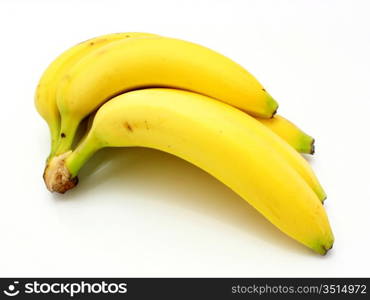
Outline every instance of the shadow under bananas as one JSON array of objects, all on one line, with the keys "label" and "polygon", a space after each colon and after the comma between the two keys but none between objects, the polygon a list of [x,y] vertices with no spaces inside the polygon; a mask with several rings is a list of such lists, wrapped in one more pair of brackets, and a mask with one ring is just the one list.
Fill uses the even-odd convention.
[{"label": "shadow under bananas", "polygon": [[164,201],[169,205],[177,205],[209,217],[214,218],[228,226],[232,226],[248,234],[271,243],[273,247],[279,247],[303,255],[318,256],[307,248],[301,245],[282,233],[261,215],[244,200],[226,186],[204,171],[179,158],[166,153],[150,149],[136,148],[111,148],[100,150],[82,169],[79,176],[80,181],[77,187],[63,195],[55,195],[55,199],[61,201],[81,201],[89,201],[82,194],[88,190],[99,189],[100,185],[106,184],[108,181],[119,189],[129,185],[130,189],[137,189],[142,194],[148,194],[148,199],[153,198],[160,201]]}]

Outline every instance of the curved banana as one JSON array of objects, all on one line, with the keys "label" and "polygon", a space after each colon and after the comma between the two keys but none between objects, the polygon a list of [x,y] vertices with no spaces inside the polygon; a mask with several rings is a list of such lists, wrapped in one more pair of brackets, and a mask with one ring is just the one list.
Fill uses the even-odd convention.
[{"label": "curved banana", "polygon": [[130,38],[153,36],[158,36],[154,34],[146,33],[126,32],[128,33],[123,33],[109,34],[90,39],[74,46],[63,53],[50,64],[43,74],[38,84],[35,95],[35,104],[39,113],[46,121],[49,127],[51,138],[51,156],[55,152],[60,133],[60,116],[56,101],[56,91],[59,83],[66,73],[74,64],[91,51],[99,48],[113,41]]},{"label": "curved banana", "polygon": [[279,115],[275,115],[274,117],[269,119],[257,118],[258,122],[259,121],[278,135],[300,153],[310,154],[314,154],[314,138],[313,138],[304,132],[300,129],[294,124],[285,118]]},{"label": "curved banana", "polygon": [[[272,132],[269,132],[269,135],[273,136],[271,146],[271,147],[280,153],[284,158],[302,177],[313,190],[321,201],[323,202],[327,197],[325,192],[311,168],[307,161],[301,156],[297,154],[295,150],[289,144],[284,141],[276,134]],[[276,125],[265,125],[271,129]],[[264,135],[267,133],[263,130],[260,135]],[[157,99],[156,97],[152,99]],[[48,166],[45,167],[48,168]]]},{"label": "curved banana", "polygon": [[[270,130],[276,134],[297,151],[300,153],[310,154],[314,154],[314,139],[303,131],[290,121],[280,115],[275,115],[273,118],[267,119],[253,117],[257,120]],[[88,116],[86,128],[88,132],[91,129],[96,112]]]},{"label": "curved banana", "polygon": [[60,154],[69,150],[74,138],[76,129],[82,119],[106,101],[116,95],[131,90],[146,87],[168,87],[188,90],[207,95],[246,111],[255,116],[270,118],[276,111],[278,105],[254,77],[243,68],[231,60],[207,48],[188,42],[176,39],[161,37],[140,39],[132,39],[125,41],[117,41],[105,46],[82,59],[70,70],[61,83],[57,93],[57,101],[62,120],[61,129],[61,137],[57,151]]},{"label": "curved banana", "polygon": [[[312,190],[302,178],[289,164],[274,146],[275,142],[274,134],[256,120],[241,111],[223,103],[199,94],[173,89],[147,89],[129,92],[116,97],[105,104],[98,110],[91,128],[87,136],[74,152],[68,152],[52,159],[44,177],[51,191],[63,192],[75,185],[78,172],[87,160],[98,150],[104,147],[122,147],[139,146],[157,149],[170,153],[190,162],[208,172],[229,187],[247,201],[283,232],[320,254],[325,254],[332,246],[334,239],[324,208]],[[296,151],[292,150],[296,156],[300,156]]]}]

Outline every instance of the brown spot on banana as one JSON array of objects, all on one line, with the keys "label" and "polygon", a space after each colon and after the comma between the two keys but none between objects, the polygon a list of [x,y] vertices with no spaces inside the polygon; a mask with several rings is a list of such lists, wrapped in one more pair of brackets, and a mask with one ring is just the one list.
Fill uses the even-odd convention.
[{"label": "brown spot on banana", "polygon": [[133,132],[133,128],[127,121],[126,122],[125,121],[123,125],[128,131]]}]

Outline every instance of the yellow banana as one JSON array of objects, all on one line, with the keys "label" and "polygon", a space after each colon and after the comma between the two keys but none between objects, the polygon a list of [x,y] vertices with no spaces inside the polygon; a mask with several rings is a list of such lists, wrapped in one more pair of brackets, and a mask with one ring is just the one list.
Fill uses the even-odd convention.
[{"label": "yellow banana", "polygon": [[57,102],[61,117],[61,137],[56,154],[60,154],[69,150],[73,141],[76,129],[83,118],[113,96],[131,90],[146,87],[170,87],[188,90],[211,96],[219,100],[246,111],[255,116],[270,118],[276,111],[278,105],[254,77],[243,68],[229,59],[207,48],[188,42],[176,39],[159,37],[140,39],[132,39],[111,43],[93,52],[82,59],[70,70],[61,83],[57,93]]},{"label": "yellow banana", "polygon": [[295,149],[299,152],[309,154],[314,154],[314,139],[310,136],[304,132],[291,122],[285,118],[279,115],[275,115],[274,117],[269,119],[257,118],[258,122],[259,121],[278,135],[282,138]]},{"label": "yellow banana", "polygon": [[[320,254],[325,254],[332,246],[334,239],[325,211],[318,198],[306,182],[290,164],[278,148],[277,143],[288,145],[255,119],[235,108],[205,96],[190,92],[173,89],[162,89],[158,88],[133,91],[120,95],[104,104],[98,111],[87,136],[74,152],[67,152],[51,160],[45,174],[45,180],[49,189],[53,191],[64,192],[75,185],[78,172],[87,160],[98,150],[104,147],[123,147],[137,146],[153,148],[170,153],[190,162],[217,178],[247,201],[284,233]],[[292,156],[301,156],[292,149]]]},{"label": "yellow banana", "polygon": [[[255,117],[254,118],[263,124],[263,125],[276,134],[291,146],[297,151],[301,153],[310,154],[314,154],[314,139],[303,131],[290,121],[280,115],[275,115],[273,118],[267,119]],[[86,127],[87,129],[86,131],[90,130],[96,113],[94,113],[89,116]]]},{"label": "yellow banana", "polygon": [[74,64],[91,51],[99,48],[113,41],[130,38],[151,36],[152,37],[157,35],[146,33],[126,32],[128,33],[119,33],[100,36],[83,42],[69,49],[63,53],[50,64],[43,74],[36,89],[35,102],[36,107],[39,113],[46,121],[49,127],[51,138],[51,156],[55,152],[60,132],[60,116],[56,101],[56,93],[57,87],[60,81]]}]

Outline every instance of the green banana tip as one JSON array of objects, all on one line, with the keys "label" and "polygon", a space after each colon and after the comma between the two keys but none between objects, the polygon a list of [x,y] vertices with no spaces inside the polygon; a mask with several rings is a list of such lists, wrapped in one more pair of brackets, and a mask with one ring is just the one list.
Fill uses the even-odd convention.
[{"label": "green banana tip", "polygon": [[277,105],[275,109],[272,113],[271,118],[272,118],[277,114],[278,108],[280,106]]},{"label": "green banana tip", "polygon": [[300,153],[312,155],[315,153],[315,139],[308,135],[303,133],[300,137],[298,141],[297,140],[296,148]]},{"label": "green banana tip", "polygon": [[273,118],[277,113],[279,106],[278,102],[269,94],[266,92],[268,98],[267,105],[267,109],[270,114],[270,118]]},{"label": "green banana tip", "polygon": [[327,254],[329,251],[330,250],[333,248],[333,243],[330,243],[332,244],[328,247],[327,247],[324,245],[322,245],[322,252],[319,253],[323,256],[327,255]]},{"label": "green banana tip", "polygon": [[315,151],[315,140],[313,137],[310,145],[310,154],[313,155],[314,155]]},{"label": "green banana tip", "polygon": [[325,204],[323,203],[327,200],[327,196],[325,192],[321,186],[320,186],[318,190],[317,191],[317,192],[319,199],[323,206]]},{"label": "green banana tip", "polygon": [[317,253],[323,256],[327,255],[327,254],[333,247],[334,241],[334,237],[332,236],[325,241],[324,242],[322,241],[315,243],[311,249],[315,251]]},{"label": "green banana tip", "polygon": [[263,88],[262,89],[262,90],[264,94],[264,101],[263,99],[264,105],[263,103],[264,106],[261,111],[257,113],[257,112],[252,110],[252,115],[256,116],[257,117],[269,119],[274,117],[276,114],[278,110],[279,106],[278,102]]}]

